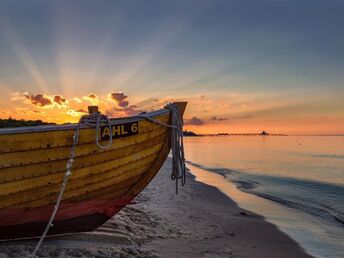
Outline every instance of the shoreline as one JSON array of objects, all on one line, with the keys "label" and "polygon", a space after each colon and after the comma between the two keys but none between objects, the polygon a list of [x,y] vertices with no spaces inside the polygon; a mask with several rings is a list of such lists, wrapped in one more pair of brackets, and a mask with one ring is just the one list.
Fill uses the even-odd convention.
[{"label": "shoreline", "polygon": [[[198,181],[194,175],[187,173],[187,182],[185,186],[179,189],[179,194],[175,195],[175,183],[170,180],[171,160],[169,157],[154,179],[136,199],[136,204],[127,206],[123,210],[94,232],[75,234],[48,238],[37,254],[42,257],[180,257],[312,257],[303,250],[300,245],[261,216],[241,208],[230,198],[217,188]],[[29,257],[37,240],[20,241],[0,243],[0,257]]]},{"label": "shoreline", "polygon": [[[167,161],[164,166],[165,170],[161,170],[150,186],[158,189],[159,185],[164,186],[166,190],[161,198],[160,205],[169,211],[169,213],[163,213],[163,219],[172,219],[173,223],[177,217],[181,216],[180,224],[183,232],[191,232],[191,234],[182,234],[180,239],[170,240],[166,239],[158,240],[154,240],[146,246],[145,250],[152,252],[160,257],[263,257],[314,257],[309,254],[294,240],[271,223],[266,221],[264,217],[239,207],[238,204],[219,189],[211,185],[211,178],[209,184],[199,181],[193,173],[188,173],[186,186],[180,190],[178,195],[173,195],[174,185],[169,179],[170,164]],[[159,213],[159,207],[156,203],[153,210],[155,216],[162,216]],[[164,194],[170,193],[168,199]],[[173,250],[176,246],[180,250]],[[149,204],[149,208],[153,207]]]}]

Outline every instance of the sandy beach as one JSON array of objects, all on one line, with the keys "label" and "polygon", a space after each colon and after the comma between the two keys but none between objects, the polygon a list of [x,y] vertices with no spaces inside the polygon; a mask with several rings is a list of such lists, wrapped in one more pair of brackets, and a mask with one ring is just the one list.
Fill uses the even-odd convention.
[{"label": "sandy beach", "polygon": [[[120,213],[94,232],[53,237],[47,239],[38,253],[39,257],[311,257],[294,241],[272,224],[265,221],[264,218],[253,213],[239,208],[235,202],[215,188],[196,181],[194,176],[188,172],[187,185],[179,190],[179,194],[175,196],[175,185],[170,179],[171,162],[169,158],[158,174],[150,184],[136,199],[136,203],[124,208]],[[0,244],[0,257],[29,257],[37,240],[28,240],[13,242],[4,242]]]}]

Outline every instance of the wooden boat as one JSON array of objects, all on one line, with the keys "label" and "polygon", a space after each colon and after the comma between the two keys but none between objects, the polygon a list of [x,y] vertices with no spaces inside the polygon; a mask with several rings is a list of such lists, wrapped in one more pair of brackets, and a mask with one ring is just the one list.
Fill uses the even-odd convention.
[{"label": "wooden boat", "polygon": [[[113,138],[112,146],[105,150],[99,149],[95,143],[96,130],[92,128],[80,128],[79,140],[76,149],[75,158],[70,177],[52,227],[48,233],[52,235],[76,232],[92,231],[101,225],[132,201],[135,196],[142,191],[159,170],[167,157],[171,147],[170,135],[171,129],[144,119],[130,118],[111,119]],[[73,135],[76,124],[27,127],[0,130],[0,239],[15,239],[33,237],[40,237],[50,219],[66,170],[66,163],[70,156],[70,150],[73,143]],[[171,110],[163,109],[144,114],[152,119],[168,124],[171,120]],[[108,141],[106,127],[98,132],[106,145]],[[182,117],[186,106],[186,102],[177,102],[176,104]]]}]

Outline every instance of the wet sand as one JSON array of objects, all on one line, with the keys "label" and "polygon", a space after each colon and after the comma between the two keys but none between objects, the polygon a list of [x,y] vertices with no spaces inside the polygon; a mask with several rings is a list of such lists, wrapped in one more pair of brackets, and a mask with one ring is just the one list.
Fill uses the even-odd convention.
[{"label": "wet sand", "polygon": [[[50,238],[46,240],[37,255],[41,257],[251,257],[311,257],[303,251],[300,246],[271,223],[266,222],[264,218],[253,213],[240,208],[232,200],[215,188],[196,181],[193,175],[188,172],[187,185],[179,190],[179,194],[175,196],[175,185],[170,179],[170,171],[171,163],[168,159],[162,169],[150,184],[136,199],[137,204],[129,205],[95,232],[76,234]],[[37,240],[0,243],[0,257],[29,257]]]}]

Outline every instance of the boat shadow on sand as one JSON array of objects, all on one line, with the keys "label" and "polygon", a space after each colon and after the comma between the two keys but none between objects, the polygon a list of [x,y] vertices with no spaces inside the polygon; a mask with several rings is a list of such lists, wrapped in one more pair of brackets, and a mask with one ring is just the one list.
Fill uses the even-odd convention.
[{"label": "boat shadow on sand", "polygon": [[[37,256],[42,257],[133,257],[146,257],[150,255],[147,252],[140,250],[141,244],[148,239],[159,238],[163,236],[157,236],[156,230],[154,229],[157,224],[150,216],[140,209],[133,206],[127,206],[119,213],[95,231],[91,232],[68,234],[60,236],[51,236],[46,239],[41,249],[38,251]],[[38,240],[38,239],[23,240],[0,242],[0,257],[30,257]],[[138,196],[138,199],[145,197]]]}]

